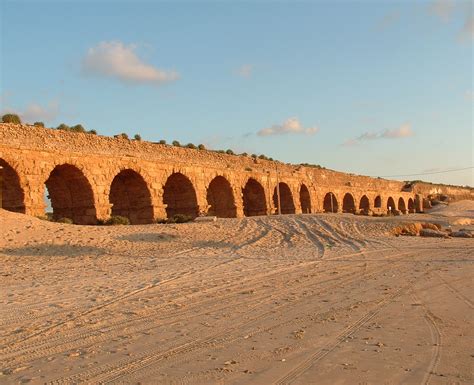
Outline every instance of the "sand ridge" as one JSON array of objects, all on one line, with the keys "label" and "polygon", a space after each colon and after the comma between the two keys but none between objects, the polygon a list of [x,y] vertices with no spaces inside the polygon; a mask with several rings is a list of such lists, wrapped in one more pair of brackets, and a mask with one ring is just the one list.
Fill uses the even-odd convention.
[{"label": "sand ridge", "polygon": [[0,210],[0,268],[2,300],[0,311],[0,383],[25,383],[260,384],[469,384],[474,382],[472,349],[474,309],[473,260],[473,239],[431,239],[416,237],[394,237],[388,234],[396,224],[408,220],[432,221],[450,225],[457,218],[470,218],[473,202],[459,202],[429,214],[390,218],[371,218],[346,214],[291,215],[220,220],[214,223],[101,227],[58,224]]}]

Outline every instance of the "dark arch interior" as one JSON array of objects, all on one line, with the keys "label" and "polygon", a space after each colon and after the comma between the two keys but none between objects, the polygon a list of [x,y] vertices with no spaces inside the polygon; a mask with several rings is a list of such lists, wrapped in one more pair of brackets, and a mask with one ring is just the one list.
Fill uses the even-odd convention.
[{"label": "dark arch interior", "polygon": [[250,178],[246,184],[243,190],[243,195],[244,215],[249,216],[266,215],[266,201],[264,189],[261,184],[254,179]]},{"label": "dark arch interior", "polygon": [[359,208],[361,212],[362,213],[367,215],[370,209],[370,205],[368,197],[365,195],[363,195],[360,201]]},{"label": "dark arch interior", "polygon": [[2,174],[2,180],[1,184],[2,188],[1,193],[1,207],[6,210],[21,213],[25,213],[24,194],[23,190],[21,186],[19,177],[16,171],[7,162],[0,158],[0,167],[4,168],[0,171]]},{"label": "dark arch interior", "polygon": [[402,212],[402,213],[406,213],[406,207],[404,199],[401,197],[400,196],[398,203],[398,210]]},{"label": "dark arch interior", "polygon": [[109,200],[112,205],[112,216],[117,215],[127,217],[131,224],[139,224],[152,223],[154,218],[150,192],[145,181],[141,175],[131,169],[121,171],[116,175],[112,182],[110,190]]},{"label": "dark arch interior", "polygon": [[53,219],[68,218],[77,224],[96,224],[96,213],[92,188],[89,182],[82,172],[75,166],[68,164],[64,164],[55,167],[51,173],[45,184],[49,193],[49,197],[53,211]]},{"label": "dark arch interior", "polygon": [[[292,194],[290,188],[286,183],[280,182],[278,185],[279,189],[281,214],[295,214],[295,207]],[[275,187],[273,197],[273,201],[275,209],[275,213],[278,213],[278,198],[277,187]]]},{"label": "dark arch interior", "polygon": [[380,196],[377,196],[375,199],[374,203],[374,207],[377,208],[381,208],[382,206],[382,201]]},{"label": "dark arch interior", "polygon": [[167,205],[166,209],[167,217],[170,218],[177,214],[182,214],[190,216],[194,218],[198,215],[198,207],[195,189],[194,188],[190,180],[184,175],[180,173],[173,173],[167,180],[164,187],[163,202]]},{"label": "dark arch interior", "polygon": [[221,176],[216,176],[211,182],[207,190],[207,200],[209,207],[208,213],[215,216],[225,218],[231,218],[236,217],[236,207],[232,189],[230,184],[227,179]]},{"label": "dark arch interior", "polygon": [[355,202],[353,197],[350,193],[346,193],[344,196],[343,201],[343,212],[346,213],[355,213],[356,209]]},{"label": "dark arch interior", "polygon": [[415,213],[416,209],[415,211],[415,206],[414,202],[412,198],[409,198],[408,203],[408,212],[411,213]]},{"label": "dark arch interior", "polygon": [[311,212],[311,200],[309,191],[306,185],[302,183],[300,190],[300,202],[303,215],[304,214],[312,213]]},{"label": "dark arch interior", "polygon": [[397,209],[396,208],[395,203],[392,197],[389,197],[387,201],[387,212],[390,213]]},{"label": "dark arch interior", "polygon": [[338,210],[338,203],[335,195],[331,192],[325,195],[323,203],[323,208],[324,212],[329,212],[336,213]]}]

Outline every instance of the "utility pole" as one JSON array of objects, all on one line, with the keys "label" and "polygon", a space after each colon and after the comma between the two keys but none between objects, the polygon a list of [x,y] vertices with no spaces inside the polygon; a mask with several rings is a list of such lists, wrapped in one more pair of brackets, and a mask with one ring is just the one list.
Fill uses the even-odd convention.
[{"label": "utility pole", "polygon": [[279,183],[278,172],[277,163],[275,162],[276,175],[277,187],[276,185],[277,199],[277,211],[278,215],[281,215],[281,210],[280,193],[280,188]]}]

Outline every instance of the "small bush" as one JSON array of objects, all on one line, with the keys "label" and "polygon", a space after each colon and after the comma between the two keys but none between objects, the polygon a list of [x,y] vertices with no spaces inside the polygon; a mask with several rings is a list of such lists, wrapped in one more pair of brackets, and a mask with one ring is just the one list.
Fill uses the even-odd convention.
[{"label": "small bush", "polygon": [[167,144],[166,140],[163,140],[163,139],[159,141],[159,144],[166,145]]},{"label": "small bush", "polygon": [[235,155],[233,151],[234,150],[228,149],[226,150],[226,154],[231,155]]},{"label": "small bush", "polygon": [[252,168],[248,167],[247,167],[246,166],[245,171],[250,171],[248,172],[252,171]]},{"label": "small bush", "polygon": [[130,221],[127,217],[116,215],[117,216],[112,216],[108,219],[105,222],[106,225],[130,225]]},{"label": "small bush", "polygon": [[6,114],[2,116],[2,122],[7,123],[21,124],[21,120],[19,116],[16,114]]},{"label": "small bush", "polygon": [[244,152],[240,154],[240,156],[247,157],[248,157],[248,153]]},{"label": "small bush", "polygon": [[139,134],[135,134],[134,136],[134,140],[139,141],[143,140],[142,139],[140,135]]},{"label": "small bush", "polygon": [[73,132],[85,133],[86,131],[84,127],[80,124],[77,124],[73,126],[68,129]]},{"label": "small bush", "polygon": [[93,129],[92,129],[87,132],[90,134],[97,135],[97,131]]},{"label": "small bush", "polygon": [[124,139],[129,140],[128,134],[126,133],[122,133],[118,135],[115,135],[116,138]]},{"label": "small bush", "polygon": [[172,142],[172,145],[177,147],[181,147],[181,145],[179,141],[175,140]]},{"label": "small bush", "polygon": [[268,158],[264,155],[262,154],[257,157],[260,159],[266,160]]},{"label": "small bush", "polygon": [[59,223],[68,224],[73,224],[73,220],[69,218],[65,217],[61,217],[61,218],[55,220],[55,222]]},{"label": "small bush", "polygon": [[62,124],[58,125],[56,129],[59,130],[69,131],[70,129],[70,128],[67,124],[61,123]]},{"label": "small bush", "polygon": [[167,219],[161,218],[157,218],[155,221],[155,223],[160,224],[165,224],[167,223]]},{"label": "small bush", "polygon": [[193,217],[190,216],[185,214],[175,214],[172,218],[173,222],[171,223],[184,223],[189,222],[193,220]]},{"label": "small bush", "polygon": [[202,144],[200,144],[196,147],[200,150],[206,150],[206,147]]},{"label": "small bush", "polygon": [[192,143],[188,143],[186,146],[186,148],[192,149],[196,149],[197,147]]},{"label": "small bush", "polygon": [[256,154],[252,154],[251,157],[255,159],[258,157]]},{"label": "small bush", "polygon": [[42,122],[34,122],[34,124],[32,125],[39,127],[45,127],[44,123]]},{"label": "small bush", "polygon": [[221,154],[225,154],[225,151],[223,150],[217,150],[216,152]]}]

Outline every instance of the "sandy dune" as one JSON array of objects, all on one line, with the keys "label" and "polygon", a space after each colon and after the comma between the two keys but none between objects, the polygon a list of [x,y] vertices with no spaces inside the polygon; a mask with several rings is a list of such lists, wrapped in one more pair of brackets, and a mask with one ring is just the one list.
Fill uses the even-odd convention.
[{"label": "sandy dune", "polygon": [[0,210],[0,383],[62,384],[89,383],[170,384],[474,384],[474,240],[389,236],[388,232],[398,222],[410,220],[437,221],[446,225],[458,218],[471,218],[474,211],[473,202],[461,202],[447,207],[439,207],[430,214],[390,218],[372,218],[343,214],[286,216],[220,220],[214,223],[112,227],[73,226],[47,222]]}]

